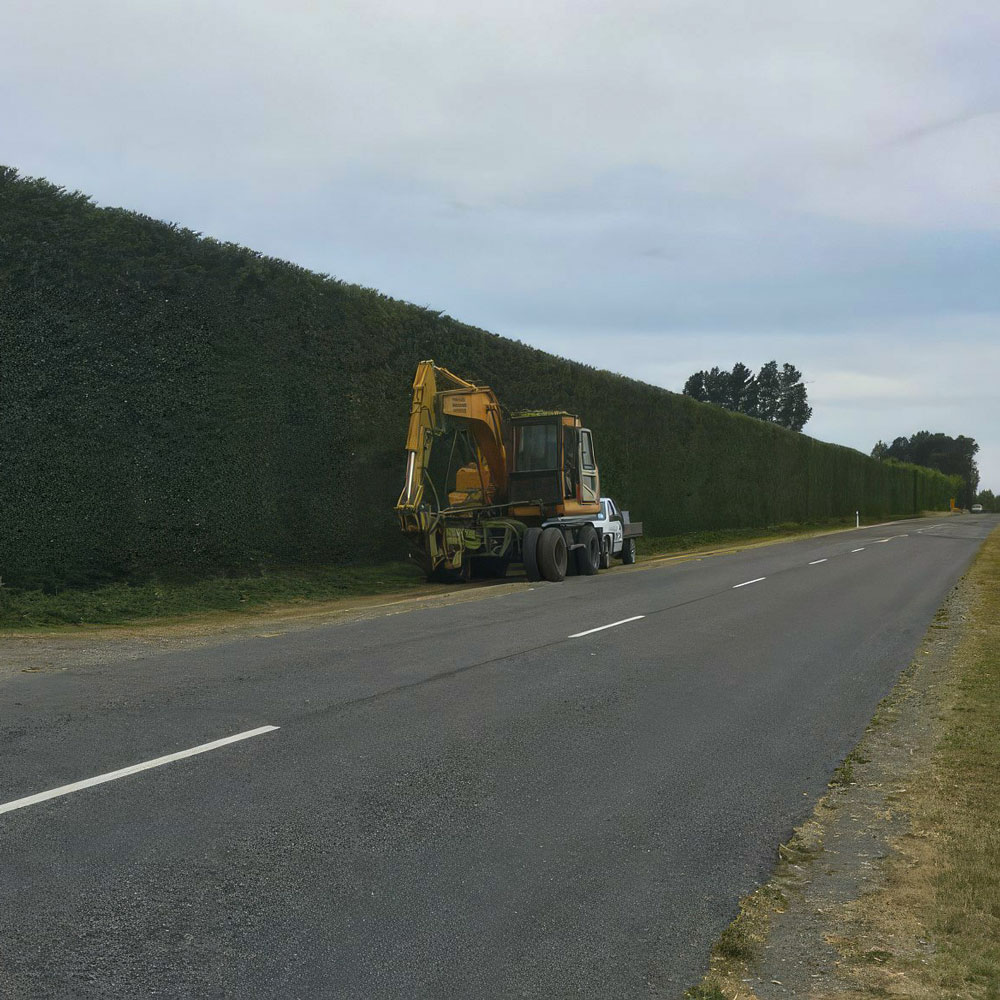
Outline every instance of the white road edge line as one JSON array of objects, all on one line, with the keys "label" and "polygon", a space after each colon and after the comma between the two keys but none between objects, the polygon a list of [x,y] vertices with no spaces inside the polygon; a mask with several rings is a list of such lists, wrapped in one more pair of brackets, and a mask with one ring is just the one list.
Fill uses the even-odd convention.
[{"label": "white road edge line", "polygon": [[813,561],[810,562],[809,565],[816,565],[828,561],[828,559],[827,558],[824,558]]},{"label": "white road edge line", "polygon": [[131,775],[178,760],[190,757],[281,728],[273,725],[267,725],[255,729],[237,734],[110,772],[14,800],[0,805],[0,814],[29,806],[87,788]]},{"label": "white road edge line", "polygon": [[761,577],[750,580],[744,582],[736,585],[734,585],[732,589],[737,589],[755,583],[764,581],[767,577]]},{"label": "white road edge line", "polygon": [[864,547],[861,547],[851,550],[852,554],[853,553],[864,551]]},{"label": "white road edge line", "polygon": [[626,619],[591,629],[572,634],[567,638],[576,638],[585,636],[597,632],[630,622],[639,620],[644,618],[644,615],[638,615]]}]

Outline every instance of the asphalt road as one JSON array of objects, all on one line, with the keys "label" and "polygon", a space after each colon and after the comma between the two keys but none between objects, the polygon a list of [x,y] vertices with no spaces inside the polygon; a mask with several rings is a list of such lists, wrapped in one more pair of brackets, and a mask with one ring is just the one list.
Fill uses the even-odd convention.
[{"label": "asphalt road", "polygon": [[[1000,517],[983,515],[894,524],[708,558],[487,593],[482,599],[147,658],[0,678],[0,994],[4,998],[443,998],[676,998],[704,971],[710,946],[734,913],[738,898],[769,875],[777,844],[804,818],[913,653],[942,601]],[[266,726],[279,728],[39,802],[37,794]]]}]

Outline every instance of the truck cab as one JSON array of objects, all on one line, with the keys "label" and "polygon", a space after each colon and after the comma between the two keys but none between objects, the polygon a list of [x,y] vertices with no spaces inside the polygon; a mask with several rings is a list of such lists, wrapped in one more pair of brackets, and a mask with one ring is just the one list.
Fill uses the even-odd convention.
[{"label": "truck cab", "polygon": [[628,511],[621,511],[611,497],[600,497],[600,510],[592,522],[599,535],[601,543],[601,560],[602,568],[608,568],[613,557],[621,558],[624,564],[635,563],[635,538],[642,534],[642,525],[631,522]]}]

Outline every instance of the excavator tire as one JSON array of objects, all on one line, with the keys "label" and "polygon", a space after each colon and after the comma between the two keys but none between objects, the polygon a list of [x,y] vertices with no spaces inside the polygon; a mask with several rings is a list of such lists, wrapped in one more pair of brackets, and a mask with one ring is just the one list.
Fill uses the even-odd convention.
[{"label": "excavator tire", "polygon": [[479,556],[472,559],[472,577],[482,579],[496,579],[506,577],[509,561],[509,557],[487,556]]},{"label": "excavator tire", "polygon": [[538,566],[544,578],[551,582],[560,582],[565,579],[568,560],[568,552],[564,536],[557,527],[550,527],[543,529],[541,538],[538,548]]},{"label": "excavator tire", "polygon": [[441,567],[439,567],[426,574],[428,582],[453,584],[465,582],[465,578],[462,571]]},{"label": "excavator tire", "polygon": [[592,525],[586,524],[581,528],[577,541],[583,546],[574,550],[575,561],[577,570],[580,575],[595,575],[600,568],[602,555],[600,542],[596,531]]},{"label": "excavator tire", "polygon": [[542,534],[542,529],[535,527],[530,527],[525,530],[522,542],[522,559],[527,579],[532,582],[536,582],[542,579],[538,561],[538,552],[539,544]]}]

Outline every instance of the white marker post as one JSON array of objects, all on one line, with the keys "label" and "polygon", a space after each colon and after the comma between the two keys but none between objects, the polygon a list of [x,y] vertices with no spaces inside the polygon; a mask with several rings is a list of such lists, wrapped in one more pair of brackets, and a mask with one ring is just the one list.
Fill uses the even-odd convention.
[{"label": "white marker post", "polygon": [[860,512],[856,510],[856,528],[860,528]]}]

